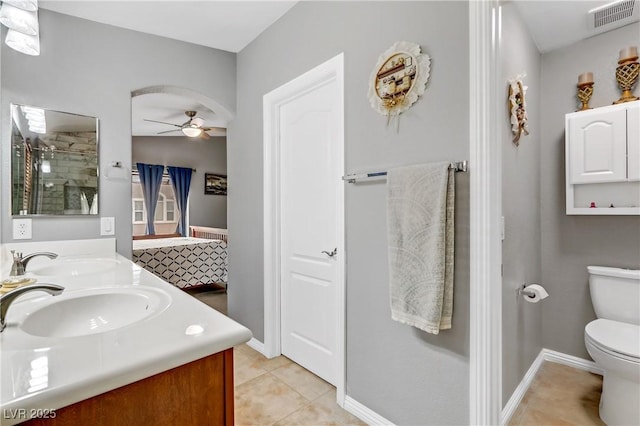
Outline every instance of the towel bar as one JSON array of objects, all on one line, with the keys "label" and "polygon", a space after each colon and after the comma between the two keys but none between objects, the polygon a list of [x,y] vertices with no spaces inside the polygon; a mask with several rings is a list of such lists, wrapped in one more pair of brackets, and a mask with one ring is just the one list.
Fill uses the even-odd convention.
[{"label": "towel bar", "polygon": [[[387,175],[387,171],[380,171],[378,172],[371,172],[359,174],[350,174],[342,176],[342,180],[350,183],[354,183],[359,180],[370,178],[383,177]],[[453,169],[457,172],[467,172],[467,160],[459,162],[452,162],[449,167]]]}]

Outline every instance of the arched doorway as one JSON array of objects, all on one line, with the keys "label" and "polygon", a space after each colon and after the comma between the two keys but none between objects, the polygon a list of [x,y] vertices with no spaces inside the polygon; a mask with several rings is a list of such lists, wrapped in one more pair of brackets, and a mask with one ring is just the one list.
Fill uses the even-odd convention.
[{"label": "arched doorway", "polygon": [[[226,193],[207,191],[207,177],[220,176],[226,181],[226,128],[233,115],[229,110],[211,98],[193,90],[180,87],[163,85],[143,88],[132,92],[132,227],[133,261],[174,285],[190,292],[217,310],[226,313],[226,293],[210,291],[218,289],[226,290],[226,241],[219,241],[219,236],[204,235],[202,241],[190,239],[190,231],[193,226],[219,230],[226,236]],[[164,167],[157,202],[152,201],[156,210],[148,215],[137,169],[137,163]],[[187,200],[181,208],[168,172],[168,167],[175,167],[190,171],[190,182]],[[194,125],[197,129],[196,136],[190,137],[188,132]],[[158,258],[171,259],[172,264],[168,266]],[[184,214],[185,225],[178,226],[179,219]],[[148,232],[150,225],[148,219],[156,232]],[[185,231],[182,235],[175,235],[181,228]],[[209,261],[214,258],[214,265]]]}]

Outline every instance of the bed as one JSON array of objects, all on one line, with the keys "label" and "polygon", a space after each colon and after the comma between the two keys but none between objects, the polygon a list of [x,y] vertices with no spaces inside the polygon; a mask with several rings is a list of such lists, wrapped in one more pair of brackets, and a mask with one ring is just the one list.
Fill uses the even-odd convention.
[{"label": "bed", "polygon": [[214,239],[221,240],[227,242],[228,238],[228,233],[227,229],[221,228],[217,228],[198,226],[190,226],[190,234],[192,237],[210,239]]},{"label": "bed", "polygon": [[190,237],[172,237],[168,238],[140,239],[133,240],[133,248],[132,259],[135,263],[168,282],[182,289],[186,289],[211,285],[221,285],[226,289],[227,279],[227,242],[222,240]]}]

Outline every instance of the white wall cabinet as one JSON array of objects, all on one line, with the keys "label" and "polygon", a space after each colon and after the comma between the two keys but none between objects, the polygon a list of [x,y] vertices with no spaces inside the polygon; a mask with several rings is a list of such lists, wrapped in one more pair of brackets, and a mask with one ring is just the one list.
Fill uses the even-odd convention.
[{"label": "white wall cabinet", "polygon": [[610,106],[567,114],[565,119],[566,139],[566,158],[567,214],[616,215],[640,215],[640,101],[623,104]]}]

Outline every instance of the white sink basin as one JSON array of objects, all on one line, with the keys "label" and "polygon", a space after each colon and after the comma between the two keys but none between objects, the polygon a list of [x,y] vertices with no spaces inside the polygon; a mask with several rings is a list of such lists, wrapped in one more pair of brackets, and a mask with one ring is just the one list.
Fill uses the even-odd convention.
[{"label": "white sink basin", "polygon": [[133,324],[153,315],[162,312],[171,302],[170,296],[161,290],[142,288],[110,288],[106,289],[76,291],[47,299],[46,305],[38,308],[27,315],[20,326],[23,331],[35,336],[56,338],[82,336],[110,331]]},{"label": "white sink basin", "polygon": [[118,260],[111,258],[69,258],[54,260],[45,266],[42,266],[29,271],[32,274],[42,276],[76,276],[90,274],[97,274],[105,272],[115,268],[119,264]]}]

